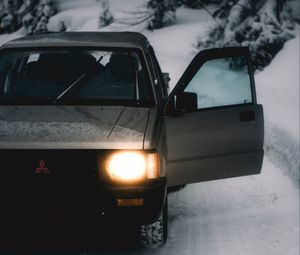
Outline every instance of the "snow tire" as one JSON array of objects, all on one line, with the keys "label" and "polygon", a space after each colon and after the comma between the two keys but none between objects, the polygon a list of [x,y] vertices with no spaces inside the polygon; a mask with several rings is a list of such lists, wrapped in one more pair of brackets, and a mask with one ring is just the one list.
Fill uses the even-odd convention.
[{"label": "snow tire", "polygon": [[167,238],[168,232],[168,201],[166,200],[164,207],[158,218],[154,223],[145,225],[142,225],[140,231],[141,241],[142,245],[148,248],[153,248],[161,246],[165,244]]}]

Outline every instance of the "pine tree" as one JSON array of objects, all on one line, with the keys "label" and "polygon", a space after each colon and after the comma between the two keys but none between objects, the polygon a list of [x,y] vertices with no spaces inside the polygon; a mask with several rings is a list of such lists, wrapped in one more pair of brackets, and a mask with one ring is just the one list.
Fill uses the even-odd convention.
[{"label": "pine tree", "polygon": [[100,28],[108,25],[113,22],[113,16],[110,11],[109,5],[109,1],[107,0],[98,0],[102,9],[102,11],[100,15],[99,22],[99,26]]},{"label": "pine tree", "polygon": [[35,11],[36,7],[38,3],[38,0],[25,0],[18,11],[18,15],[19,23],[26,29],[26,33],[29,34],[33,34],[33,28],[36,22],[37,16],[36,18]]},{"label": "pine tree", "polygon": [[23,26],[27,34],[32,34],[47,31],[47,25],[49,18],[57,12],[56,4],[56,0],[24,0],[26,1],[18,0],[4,0],[0,5],[0,32],[7,32],[9,33],[15,31]]},{"label": "pine tree", "polygon": [[147,4],[140,6],[134,10],[127,11],[123,9],[124,17],[117,19],[115,19],[114,23],[114,27],[118,30],[137,30],[141,31],[147,28],[151,30],[161,28],[171,23],[175,20],[176,16],[176,8],[178,7],[177,0],[148,0]]},{"label": "pine tree", "polygon": [[40,0],[35,10],[36,18],[35,23],[32,27],[32,31],[34,34],[37,33],[46,32],[47,30],[47,25],[50,18],[52,16],[57,13],[56,2],[57,1],[51,0]]},{"label": "pine tree", "polygon": [[27,35],[28,34],[32,34],[39,33],[47,31],[47,24],[49,20],[50,17],[54,15],[57,11],[56,4],[56,2],[52,0],[26,0],[19,10],[19,13],[20,21],[26,30]]},{"label": "pine tree", "polygon": [[215,47],[238,46],[248,46],[251,52],[254,66],[255,69],[262,69],[270,63],[272,59],[279,51],[283,46],[286,41],[293,37],[293,30],[294,26],[290,10],[285,0],[224,0],[220,8],[215,11],[213,15],[215,22],[208,32],[205,37],[199,38],[196,47],[202,49]]},{"label": "pine tree", "polygon": [[0,3],[0,33],[9,33],[14,31],[20,28],[21,26],[18,22],[18,10],[22,3],[22,1],[20,0],[2,0]]},{"label": "pine tree", "polygon": [[151,10],[148,27],[150,30],[155,29],[162,28],[166,23],[170,23],[177,17],[175,16],[177,4],[175,0],[150,0],[148,3],[148,8]]}]

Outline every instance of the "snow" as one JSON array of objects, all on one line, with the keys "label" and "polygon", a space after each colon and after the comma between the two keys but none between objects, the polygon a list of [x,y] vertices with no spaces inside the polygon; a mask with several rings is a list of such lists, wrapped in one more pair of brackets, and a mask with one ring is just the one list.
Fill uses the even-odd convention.
[{"label": "snow", "polygon": [[[265,109],[265,113],[268,122],[270,122],[274,125],[283,129],[295,137],[299,136],[299,116],[299,96],[299,86],[300,82],[299,71],[299,58],[300,54],[299,47],[299,30],[296,38],[287,42],[282,50],[275,58],[270,66],[266,67],[264,71],[257,74],[256,77],[257,91],[258,101],[263,102]],[[298,87],[294,85],[298,83]],[[275,103],[273,99],[277,99]]]},{"label": "snow", "polygon": [[[134,247],[126,251],[126,254],[170,254],[174,255],[191,254],[220,255],[225,254],[234,255],[238,254],[247,255],[299,255],[299,69],[299,27],[298,36],[286,43],[283,49],[265,70],[255,75],[257,91],[258,102],[263,104],[266,122],[266,133],[265,144],[266,154],[261,175],[221,180],[189,185],[181,191],[169,195],[169,237],[165,246],[157,249],[151,250]],[[163,70],[170,72],[172,89],[195,54],[193,50],[193,44],[196,40],[207,28],[211,18],[209,14],[203,10],[191,10],[184,8],[180,8],[177,13],[177,20],[174,25],[154,31],[143,31],[153,45]],[[121,12],[120,9],[131,9],[135,6],[141,6],[141,1],[110,0],[111,8],[116,19]],[[94,29],[95,9],[92,15],[86,13],[89,7],[83,11],[74,10],[74,20],[76,15],[85,17],[76,29]],[[0,43],[9,40],[8,35],[0,35]],[[115,28],[112,24],[108,29]],[[119,254],[113,250],[113,254]]]},{"label": "snow", "polygon": [[58,5],[60,11],[63,11],[71,9],[84,7],[88,6],[93,5],[98,1],[96,0],[83,0],[85,1],[79,0],[61,0],[57,1]]},{"label": "snow", "polygon": [[[169,254],[180,254],[184,251],[188,254],[209,254],[241,254],[245,255],[262,254],[297,254],[299,233],[299,212],[298,191],[292,186],[289,178],[283,175],[281,170],[274,166],[265,158],[262,175],[244,177],[190,185],[179,193],[172,194],[169,198],[170,204],[170,237],[167,244]],[[165,254],[162,250],[157,254]]]},{"label": "snow", "polygon": [[98,29],[98,19],[100,15],[101,9],[100,4],[86,7],[83,7],[65,10],[51,17],[49,21],[47,26],[49,31],[62,31],[65,27],[66,31],[77,31],[82,29],[89,30],[94,30]]},{"label": "snow", "polygon": [[300,85],[299,69],[300,65],[299,60],[300,53],[299,46],[299,26],[298,28],[296,38],[288,41],[272,62],[270,66],[266,67],[264,71],[256,74],[256,83],[258,102],[262,102],[264,107],[265,121],[266,130],[265,135],[266,152],[271,159],[279,166],[286,169],[285,173],[289,175],[299,187],[299,166],[300,122],[300,106],[299,104],[300,98],[299,83]]},{"label": "snow", "polygon": [[193,48],[193,44],[198,36],[206,30],[208,25],[207,22],[211,20],[210,16],[207,12],[198,10],[191,10],[184,8],[180,8],[176,13],[177,19],[174,25],[157,30],[153,32],[149,31],[144,31],[144,33],[149,39],[154,48],[155,51],[163,72],[169,72],[171,80],[170,83],[171,90],[176,84],[185,69],[196,53]]},{"label": "snow", "polygon": [[25,35],[25,33],[24,29],[21,29],[13,33],[9,34],[0,34],[0,46],[6,42],[12,40],[16,39]]}]

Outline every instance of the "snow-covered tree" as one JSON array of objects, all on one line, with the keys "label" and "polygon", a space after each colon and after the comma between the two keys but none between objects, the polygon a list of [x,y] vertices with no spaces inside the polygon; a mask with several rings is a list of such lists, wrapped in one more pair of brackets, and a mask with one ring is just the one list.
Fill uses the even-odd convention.
[{"label": "snow-covered tree", "polygon": [[148,3],[148,8],[150,11],[148,28],[152,30],[152,29],[156,29],[161,28],[167,23],[171,22],[176,18],[175,14],[177,5],[176,0],[150,0]]},{"label": "snow-covered tree", "polygon": [[21,26],[18,22],[18,10],[22,4],[22,0],[3,0],[1,1],[0,2],[0,33],[7,32],[12,32],[16,30]]},{"label": "snow-covered tree", "polygon": [[57,12],[56,4],[56,0],[3,0],[0,5],[0,32],[12,32],[18,29],[23,26],[27,34],[39,33],[42,32],[47,31],[47,23],[50,17]]},{"label": "snow-covered tree", "polygon": [[100,14],[99,22],[99,26],[100,28],[108,25],[113,22],[113,16],[111,12],[110,13],[109,2],[108,0],[98,0],[98,1],[100,4],[102,10]]},{"label": "snow-covered tree", "polygon": [[56,1],[52,0],[25,0],[22,6],[20,7],[19,12],[20,21],[26,30],[27,34],[32,34],[39,33],[47,31],[47,24],[50,17],[54,15],[57,11],[56,5]]},{"label": "snow-covered tree", "polygon": [[47,31],[47,25],[50,18],[51,17],[55,14],[57,13],[57,4],[55,0],[40,0],[39,3],[36,8],[36,13],[37,17],[35,26],[33,30],[33,33],[39,33]]},{"label": "snow-covered tree", "polygon": [[143,4],[137,8],[133,10],[121,10],[124,13],[123,17],[114,20],[114,27],[118,30],[128,30],[141,31],[145,29],[151,29],[149,30],[157,29],[161,28],[173,22],[176,17],[175,13],[178,6],[177,1],[179,0],[148,0],[147,4]]},{"label": "snow-covered tree", "polygon": [[20,24],[21,24],[25,27],[27,35],[28,34],[32,34],[33,32],[33,27],[35,27],[36,22],[35,9],[38,3],[38,0],[25,0],[18,11],[18,20]]},{"label": "snow-covered tree", "polygon": [[202,49],[215,47],[238,46],[248,46],[251,52],[255,69],[263,69],[281,49],[286,41],[293,37],[293,31],[294,25],[290,10],[285,0],[223,0],[221,6],[213,13],[214,23],[205,36],[198,39],[196,46],[198,49]]}]

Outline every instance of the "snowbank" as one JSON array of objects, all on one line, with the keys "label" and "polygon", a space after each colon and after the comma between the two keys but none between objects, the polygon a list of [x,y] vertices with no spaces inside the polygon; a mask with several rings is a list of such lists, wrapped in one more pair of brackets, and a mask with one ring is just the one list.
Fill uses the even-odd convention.
[{"label": "snowbank", "polygon": [[98,4],[87,7],[84,7],[71,9],[63,11],[51,17],[47,26],[49,31],[70,31],[87,30],[91,31],[93,30],[97,30],[99,25],[98,21],[102,10],[99,4]]},{"label": "snowbank", "polygon": [[76,8],[83,8],[88,6],[93,5],[98,1],[96,0],[83,0],[85,1],[79,0],[58,0],[58,6],[60,11],[63,11]]},{"label": "snowbank", "polygon": [[299,107],[300,95],[299,86],[300,82],[299,73],[300,67],[299,58],[300,54],[299,45],[299,30],[296,38],[287,42],[281,52],[280,51],[269,66],[255,76],[256,80],[256,84],[258,101],[263,104],[265,117],[265,145],[266,153],[274,163],[284,169],[291,178],[299,185],[299,155],[300,105]]}]

